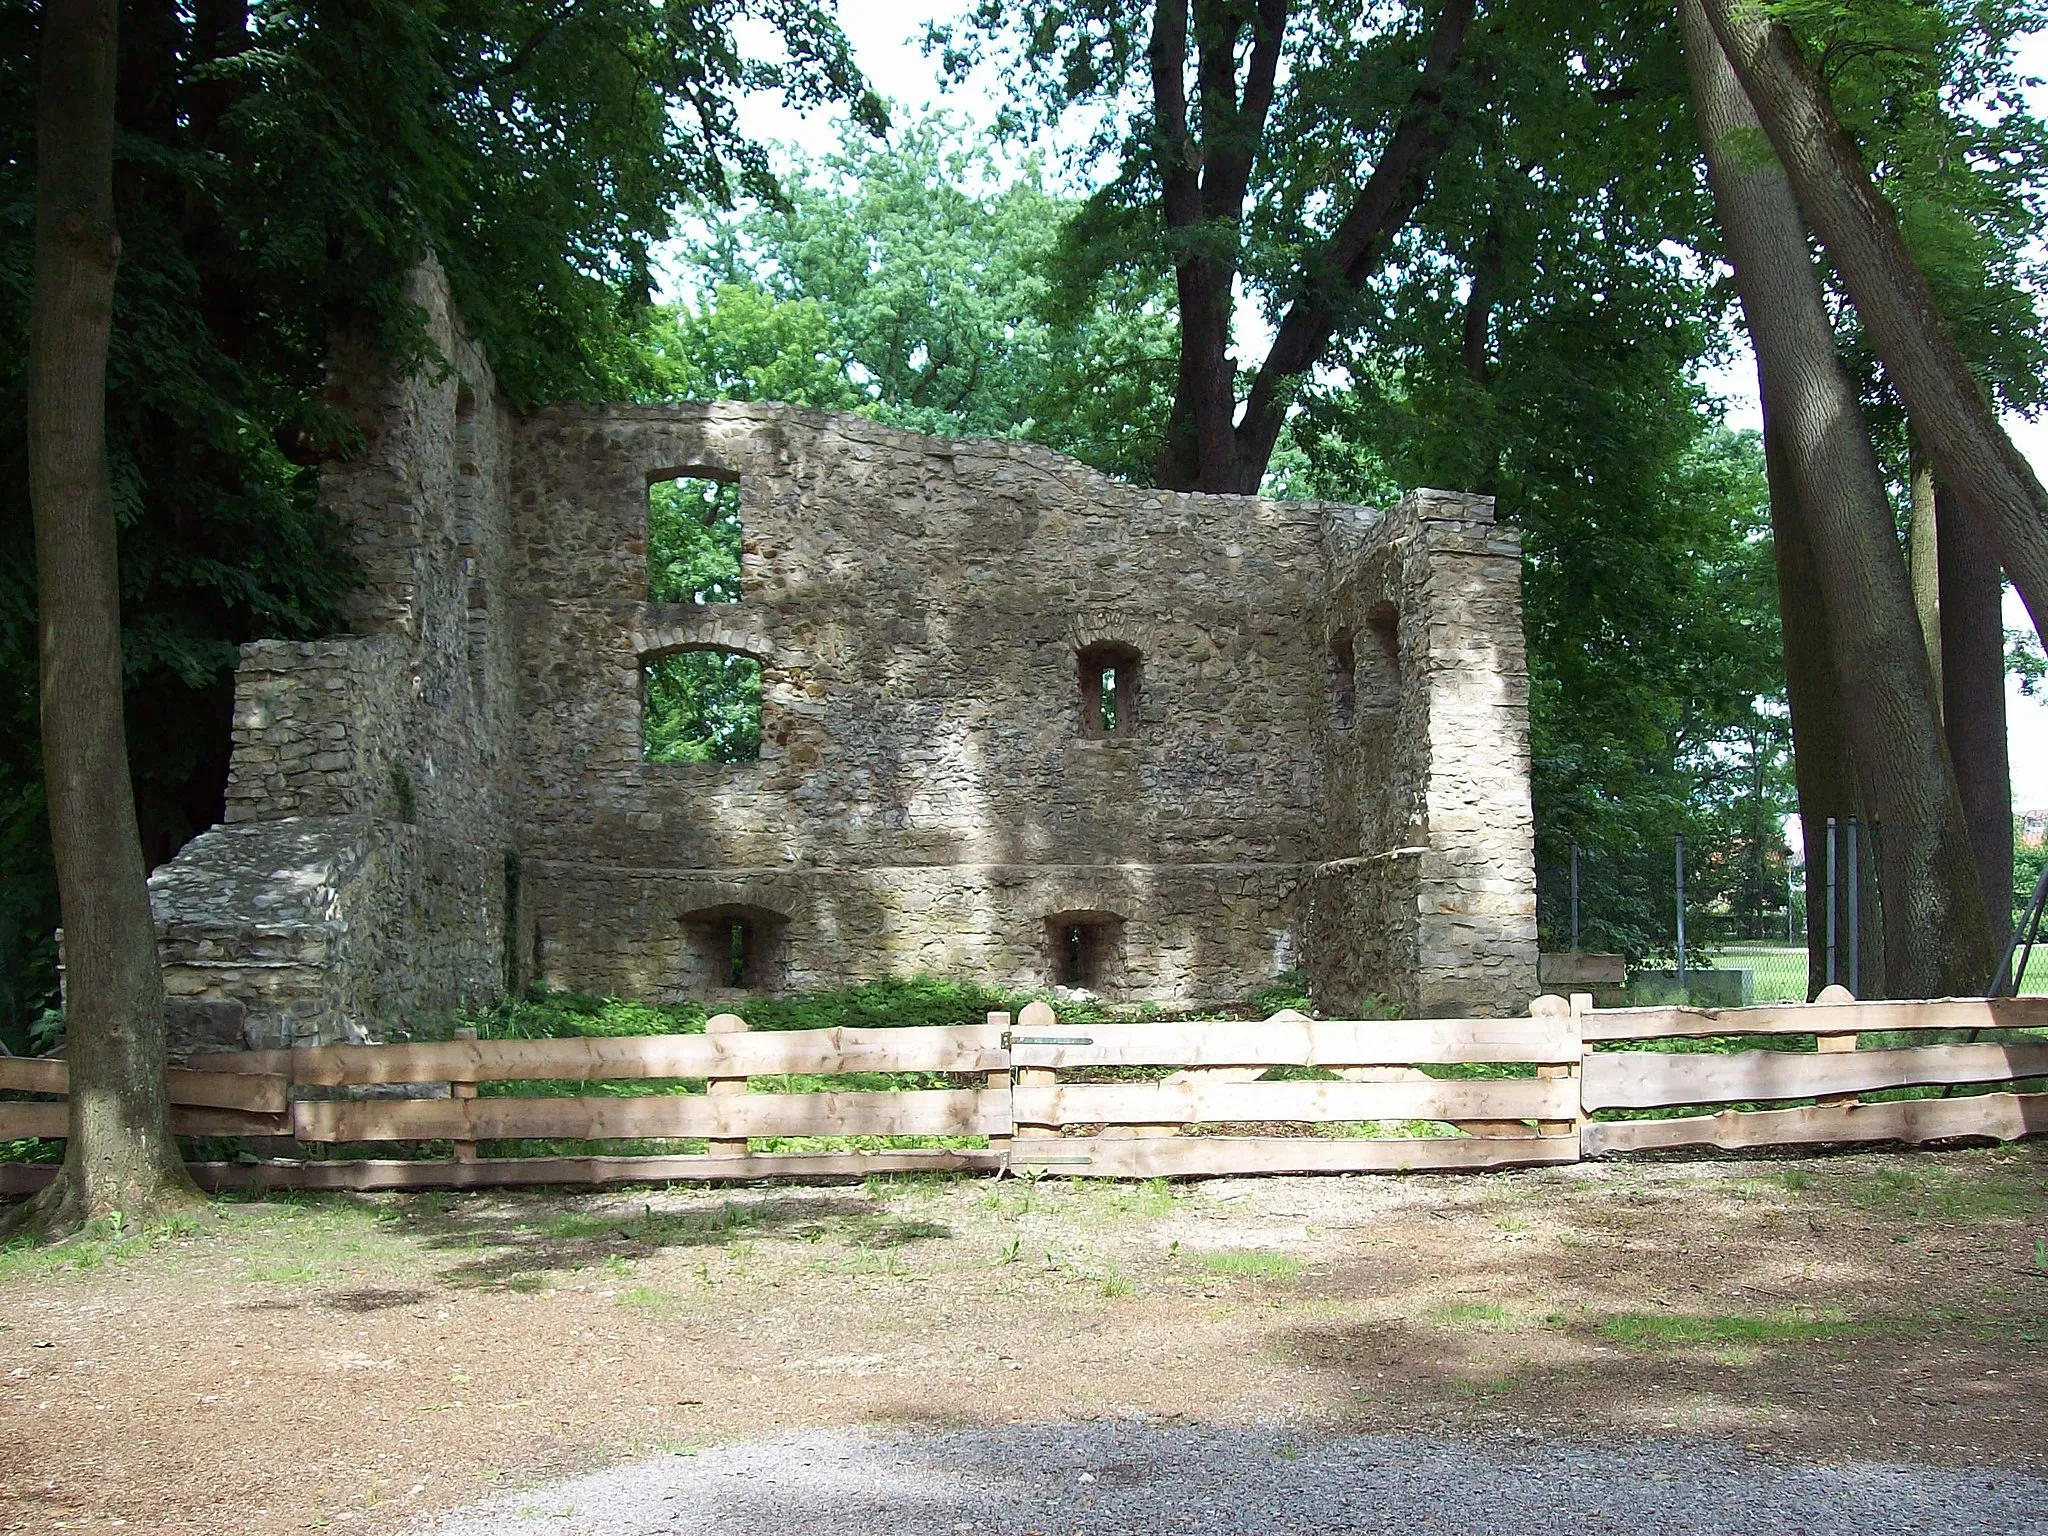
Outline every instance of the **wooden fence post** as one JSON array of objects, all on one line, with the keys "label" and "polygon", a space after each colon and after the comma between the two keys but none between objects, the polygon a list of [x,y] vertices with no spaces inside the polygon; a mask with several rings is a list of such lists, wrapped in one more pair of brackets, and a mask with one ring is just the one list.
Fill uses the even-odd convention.
[{"label": "wooden fence post", "polygon": [[[1859,1038],[1857,1034],[1823,1033],[1816,1029],[1816,1054],[1850,1053],[1858,1050]],[[1830,985],[1822,990],[1815,1000],[1815,1006],[1836,1006],[1857,1001],[1849,989],[1839,985]],[[1859,1102],[1855,1094],[1820,1096],[1817,1101],[1820,1105],[1831,1107],[1851,1107]]]},{"label": "wooden fence post", "polygon": [[[714,1099],[742,1096],[748,1092],[747,1079],[743,1077],[713,1077],[708,1080],[707,1096]],[[743,1018],[730,1014],[719,1014],[706,1022],[706,1035],[721,1035],[745,1033],[750,1028]],[[716,1156],[745,1157],[749,1151],[749,1141],[745,1138],[710,1138],[707,1143],[707,1153]]]},{"label": "wooden fence post", "polygon": [[1573,1129],[1580,1139],[1582,1154],[1589,1117],[1584,1100],[1584,1059],[1591,1046],[1585,1039],[1584,1026],[1585,1017],[1595,1010],[1595,996],[1589,992],[1571,993],[1569,1000],[1570,1011],[1573,1018],[1573,1034],[1578,1043],[1579,1064],[1575,1072],[1579,1080],[1578,1107]]},{"label": "wooden fence post", "polygon": [[[1018,1033],[1030,1035],[1057,1027],[1057,1017],[1053,1009],[1042,1000],[1033,1000],[1018,1015],[1016,1026]],[[1014,1071],[1016,1088],[1053,1087],[1057,1081],[1056,1069],[1018,1066]],[[1038,1139],[1058,1136],[1058,1129],[1049,1126],[1016,1124],[1013,1111],[1013,1127],[1017,1138]]]},{"label": "wooden fence post", "polygon": [[[474,1080],[457,1079],[450,1082],[451,1099],[459,1101],[473,1100],[477,1094],[477,1086]],[[462,1162],[475,1161],[477,1154],[477,1143],[473,1140],[457,1140],[452,1143],[452,1156],[455,1161]],[[476,1028],[458,1028],[452,1034],[456,1041],[474,1041],[479,1037]]]},{"label": "wooden fence post", "polygon": [[[1554,995],[1545,994],[1532,1001],[1530,1011],[1531,1017],[1554,1018],[1572,1016],[1574,1011],[1570,1002]],[[1577,1063],[1539,1063],[1536,1074],[1540,1080],[1557,1080],[1575,1078],[1578,1073]],[[1578,1121],[1574,1119],[1569,1121],[1555,1120],[1538,1120],[1538,1133],[1549,1138],[1575,1135]]]},{"label": "wooden fence post", "polygon": [[[992,1069],[987,1072],[985,1082],[988,1090],[1006,1090],[1012,1087],[1012,1071],[1006,1066],[999,1070]],[[990,1028],[1005,1031],[1005,1041],[1012,1024],[1012,1015],[1006,1011],[990,1011],[985,1021]],[[1011,1136],[1007,1134],[992,1134],[988,1137],[989,1149],[1007,1160],[1011,1145]],[[1013,1110],[1010,1122],[1013,1132],[1015,1127]]]}]

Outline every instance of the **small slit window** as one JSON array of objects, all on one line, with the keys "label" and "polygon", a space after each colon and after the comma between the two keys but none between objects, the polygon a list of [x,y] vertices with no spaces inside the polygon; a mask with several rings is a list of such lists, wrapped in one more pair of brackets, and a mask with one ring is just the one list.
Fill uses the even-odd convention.
[{"label": "small slit window", "polygon": [[1401,688],[1399,616],[1393,604],[1380,601],[1367,612],[1365,628],[1358,634],[1354,673],[1355,710],[1370,722],[1382,719],[1398,708]]},{"label": "small slit window", "polygon": [[1329,662],[1331,695],[1331,717],[1333,729],[1347,732],[1353,728],[1356,710],[1356,662],[1353,636],[1349,630],[1338,631],[1331,641]]},{"label": "small slit window", "polygon": [[740,488],[737,481],[686,471],[676,477],[656,480],[649,486],[647,540],[649,598],[653,602],[698,605],[737,602],[741,595],[743,533],[740,511]]},{"label": "small slit window", "polygon": [[1086,647],[1079,653],[1078,664],[1083,736],[1094,738],[1126,738],[1136,733],[1139,716],[1140,665],[1138,652],[1121,644],[1103,643]]},{"label": "small slit window", "polygon": [[763,674],[760,660],[734,651],[707,648],[688,650],[648,659],[643,664],[643,746],[645,761],[732,763],[757,761],[761,754]]}]

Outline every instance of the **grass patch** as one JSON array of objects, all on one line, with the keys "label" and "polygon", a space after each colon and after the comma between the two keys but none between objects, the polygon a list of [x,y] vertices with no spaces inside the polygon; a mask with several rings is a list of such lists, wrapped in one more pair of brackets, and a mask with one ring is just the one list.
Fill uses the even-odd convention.
[{"label": "grass patch", "polygon": [[1431,1318],[1437,1325],[1452,1328],[1503,1329],[1515,1327],[1519,1320],[1509,1309],[1498,1303],[1487,1301],[1451,1302],[1437,1309]]},{"label": "grass patch", "polygon": [[1233,1250],[1202,1255],[1199,1262],[1206,1273],[1222,1278],[1238,1279],[1243,1278],[1293,1281],[1302,1277],[1304,1266],[1300,1260],[1289,1255],[1259,1250]]},{"label": "grass patch", "polygon": [[672,1317],[687,1311],[687,1305],[683,1298],[673,1293],[646,1286],[637,1286],[619,1292],[615,1300],[622,1306],[657,1317]]},{"label": "grass patch", "polygon": [[1817,1313],[1783,1311],[1766,1314],[1726,1314],[1707,1316],[1672,1314],[1620,1313],[1600,1319],[1594,1331],[1612,1342],[1639,1349],[1661,1349],[1822,1341],[1841,1337],[1853,1328],[1845,1313],[1831,1309]]},{"label": "grass patch", "polygon": [[1916,1220],[1959,1221],[1988,1218],[2033,1218],[2048,1208],[2048,1187],[2036,1181],[2001,1176],[1989,1169],[1963,1173],[1937,1166],[1886,1166],[1846,1185],[1850,1199],[1859,1207],[1879,1213],[1906,1215]]}]

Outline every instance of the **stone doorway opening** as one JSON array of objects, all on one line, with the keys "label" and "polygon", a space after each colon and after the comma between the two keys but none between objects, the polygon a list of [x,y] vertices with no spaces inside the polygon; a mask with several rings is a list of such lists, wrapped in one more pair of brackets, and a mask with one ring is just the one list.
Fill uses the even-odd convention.
[{"label": "stone doorway opening", "polygon": [[1112,994],[1122,988],[1124,977],[1124,949],[1126,921],[1119,913],[1092,909],[1055,913],[1046,919],[1048,978],[1051,985],[1099,994]]}]

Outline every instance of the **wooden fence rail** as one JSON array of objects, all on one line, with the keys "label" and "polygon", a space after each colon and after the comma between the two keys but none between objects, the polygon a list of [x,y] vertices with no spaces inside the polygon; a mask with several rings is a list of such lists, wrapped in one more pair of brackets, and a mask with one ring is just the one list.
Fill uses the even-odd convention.
[{"label": "wooden fence rail", "polygon": [[[1663,1149],[2017,1137],[2048,1131],[2048,1093],[2023,1089],[2048,1075],[2048,1041],[2011,1034],[2048,1028],[2048,998],[1857,1003],[1835,988],[1818,1003],[1717,1010],[1678,1008],[1593,1010],[1589,996],[1538,998],[1525,1019],[1324,1021],[1286,1012],[1263,1022],[1063,1024],[1044,1002],[972,1026],[758,1032],[723,1014],[702,1035],[560,1040],[474,1040],[211,1054],[168,1076],[174,1130],[184,1136],[289,1137],[306,1146],[448,1142],[452,1157],[193,1165],[208,1187],[388,1188],[854,1176],[925,1169],[1120,1177],[1496,1168]],[[1,1059],[0,1141],[64,1137],[68,1075],[62,1061]],[[706,1152],[629,1156],[477,1156],[479,1141],[704,1140]],[[689,1090],[628,1094],[481,1091],[478,1085],[636,1083],[659,1079]],[[922,1140],[937,1145],[771,1152],[752,1143],[779,1138]],[[0,1164],[0,1193],[23,1192],[48,1179],[49,1165]],[[1914,1046],[1868,1040],[1874,1033],[1968,1031],[1974,1039]],[[859,1074],[926,1074],[934,1086],[869,1088],[844,1081]],[[1813,1036],[1813,1049],[1712,1048],[1771,1036]],[[1929,1088],[1953,1095],[1863,1102],[1862,1094]],[[791,1076],[826,1080],[799,1092]]]},{"label": "wooden fence rail", "polygon": [[[1972,1136],[2008,1140],[2048,1128],[2048,1094],[1999,1092],[1863,1103],[1857,1094],[1907,1088],[2002,1085],[2048,1076],[2048,1044],[2027,1039],[1866,1049],[1869,1034],[1961,1031],[1982,1034],[2048,1028],[2048,998],[1860,1002],[1833,986],[1814,1003],[1707,1011],[1679,1008],[1610,1010],[1586,1016],[1582,1087],[1585,1111],[1687,1109],[1718,1104],[1731,1106],[1714,1113],[1587,1121],[1581,1143],[1585,1156],[1697,1147],[1733,1149],[1878,1141],[1922,1142]],[[1814,1035],[1814,1050],[1675,1051],[1597,1050],[1600,1043]],[[1811,1098],[1819,1103],[1785,1108],[1755,1108],[1760,1103]]]}]

